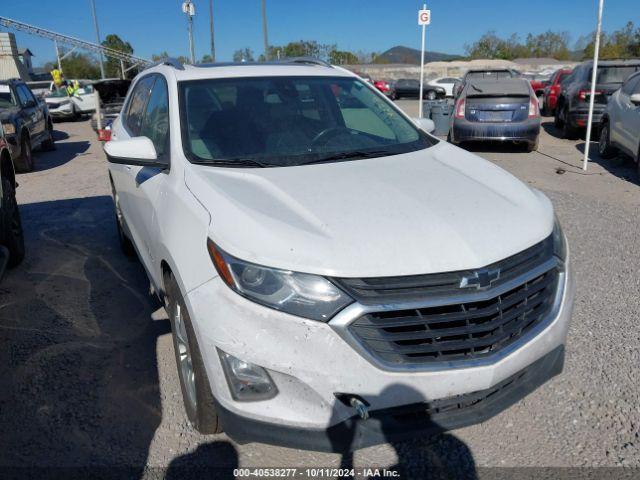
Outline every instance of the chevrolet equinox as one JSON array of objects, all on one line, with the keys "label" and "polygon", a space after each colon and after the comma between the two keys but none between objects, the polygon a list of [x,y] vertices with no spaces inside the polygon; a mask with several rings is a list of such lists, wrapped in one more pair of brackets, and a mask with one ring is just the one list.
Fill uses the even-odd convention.
[{"label": "chevrolet equinox", "polygon": [[138,74],[105,147],[121,245],[125,252],[139,257],[171,320],[177,367],[187,416],[198,432],[224,432],[240,443],[256,441],[308,449],[336,451],[438,432],[481,422],[507,408],[561,371],[574,293],[568,246],[548,198],[493,164],[432,136],[433,121],[411,119],[362,79],[343,69],[310,59],[293,59],[281,62],[184,66],[169,59]]}]

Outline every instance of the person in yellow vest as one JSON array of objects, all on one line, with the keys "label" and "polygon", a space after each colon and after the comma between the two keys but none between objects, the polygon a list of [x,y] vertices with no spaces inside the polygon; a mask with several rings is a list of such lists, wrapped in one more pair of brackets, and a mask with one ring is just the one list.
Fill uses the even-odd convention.
[{"label": "person in yellow vest", "polygon": [[55,86],[57,88],[61,87],[64,81],[64,77],[62,73],[59,69],[55,69],[50,72]]},{"label": "person in yellow vest", "polygon": [[80,87],[79,83],[77,80],[73,80],[70,85],[69,83],[66,88],[68,96],[79,96],[78,92]]}]

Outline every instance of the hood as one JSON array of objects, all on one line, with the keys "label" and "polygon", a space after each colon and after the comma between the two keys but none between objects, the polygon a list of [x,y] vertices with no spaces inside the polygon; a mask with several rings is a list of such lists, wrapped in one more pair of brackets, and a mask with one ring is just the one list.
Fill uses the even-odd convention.
[{"label": "hood", "polygon": [[492,163],[444,142],[440,142],[429,149],[390,157],[295,167],[255,169],[235,169],[190,165],[185,174],[186,186],[210,212],[211,220],[209,235],[222,249],[239,258],[262,265],[310,273],[346,277],[401,276],[479,268],[519,252],[546,238],[553,229],[553,210],[549,200]]}]

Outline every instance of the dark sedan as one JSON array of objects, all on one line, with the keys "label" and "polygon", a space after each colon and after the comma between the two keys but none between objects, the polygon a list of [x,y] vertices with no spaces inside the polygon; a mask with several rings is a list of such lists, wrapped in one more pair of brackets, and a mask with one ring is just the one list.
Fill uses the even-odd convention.
[{"label": "dark sedan", "polygon": [[511,141],[525,144],[528,151],[537,150],[540,127],[540,116],[538,102],[530,83],[524,79],[515,78],[499,80],[472,80],[465,85],[457,100],[451,122],[450,141],[457,144],[468,141]]},{"label": "dark sedan", "polygon": [[[399,79],[391,85],[391,88],[389,96],[394,100],[402,98],[412,98],[419,99],[420,85],[419,80],[409,79]],[[427,100],[433,100],[445,98],[446,94],[446,90],[441,87],[428,85],[425,81],[423,88],[423,98]]]}]

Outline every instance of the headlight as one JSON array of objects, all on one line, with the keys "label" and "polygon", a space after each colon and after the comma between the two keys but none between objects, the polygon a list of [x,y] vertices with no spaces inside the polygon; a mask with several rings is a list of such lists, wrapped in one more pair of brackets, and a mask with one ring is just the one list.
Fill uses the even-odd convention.
[{"label": "headlight", "polygon": [[271,308],[302,317],[326,322],[338,312],[353,301],[350,297],[328,280],[321,276],[265,267],[242,261],[224,252],[209,239],[207,245],[208,250],[215,267],[223,281],[233,290],[251,300]]},{"label": "headlight", "polygon": [[559,222],[556,217],[554,224],[553,234],[553,238],[554,254],[562,260],[564,261],[566,259],[567,249],[566,240]]},{"label": "headlight", "polygon": [[12,135],[16,133],[16,131],[15,126],[11,123],[2,123],[2,127],[6,135]]}]

